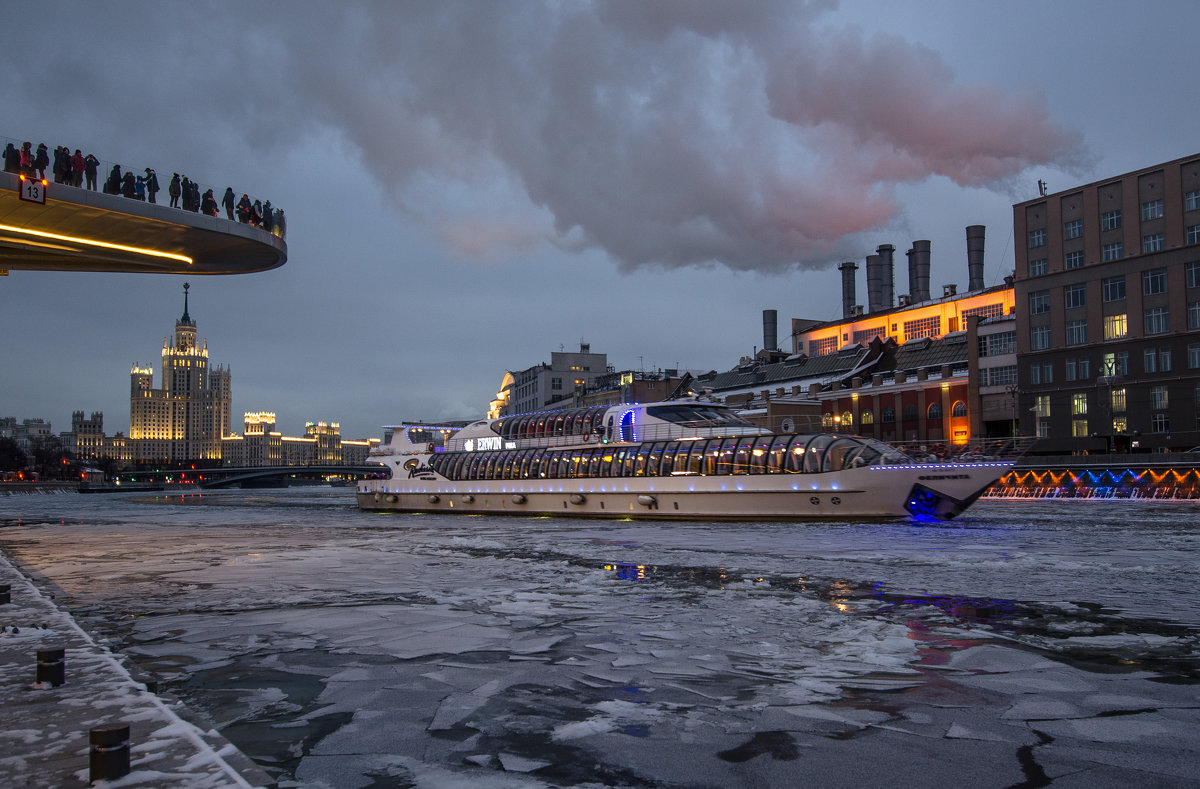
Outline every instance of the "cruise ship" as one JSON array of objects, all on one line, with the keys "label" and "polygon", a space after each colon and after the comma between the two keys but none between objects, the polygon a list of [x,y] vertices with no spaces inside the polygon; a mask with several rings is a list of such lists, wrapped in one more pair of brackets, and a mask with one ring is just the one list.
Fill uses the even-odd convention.
[{"label": "cruise ship", "polygon": [[909,517],[925,520],[947,520],[961,513],[1012,466],[1020,450],[1012,440],[908,449],[869,438],[834,432],[797,432],[787,419],[778,431],[754,425],[730,406],[693,399],[654,403],[611,405],[502,417],[459,426],[411,423],[388,426],[383,443],[371,456],[382,465],[381,472],[355,486],[361,510],[637,519],[756,520],[857,519]]}]

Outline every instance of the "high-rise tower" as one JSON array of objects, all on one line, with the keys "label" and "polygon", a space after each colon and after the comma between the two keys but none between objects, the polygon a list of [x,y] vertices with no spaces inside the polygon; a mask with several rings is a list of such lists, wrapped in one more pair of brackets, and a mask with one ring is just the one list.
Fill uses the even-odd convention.
[{"label": "high-rise tower", "polygon": [[163,341],[161,389],[152,389],[153,368],[134,365],[131,371],[130,439],[134,442],[134,458],[141,462],[181,463],[191,461],[220,461],[221,439],[229,430],[231,409],[230,371],[221,365],[209,369],[207,343],[198,344],[196,324],[188,312],[188,284],[184,283],[184,314],[176,321],[173,336]]}]

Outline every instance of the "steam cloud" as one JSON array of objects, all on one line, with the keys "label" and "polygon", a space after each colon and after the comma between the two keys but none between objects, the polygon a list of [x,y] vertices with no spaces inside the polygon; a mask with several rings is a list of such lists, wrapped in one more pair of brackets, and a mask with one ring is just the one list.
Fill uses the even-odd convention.
[{"label": "steam cloud", "polygon": [[[1081,156],[1082,136],[1053,122],[1042,99],[991,86],[959,84],[939,55],[913,42],[823,25],[833,2],[678,0],[652,2],[442,2],[382,3],[356,1],[245,5],[238,18],[213,18],[213,9],[154,3],[136,22],[112,23],[113,37],[136,42],[160,40],[188,14],[189,51],[226,53],[171,62],[167,73],[137,64],[120,78],[142,107],[169,84],[197,107],[219,107],[226,124],[213,133],[248,129],[255,140],[295,140],[316,126],[336,128],[400,208],[429,222],[464,255],[514,254],[543,240],[568,249],[602,248],[627,270],[645,265],[682,266],[717,262],[735,270],[782,271],[859,253],[852,236],[885,226],[896,216],[895,186],[941,175],[963,186],[995,186],[1037,164],[1070,162]],[[57,90],[65,108],[96,98],[64,92],[62,73],[47,72],[41,91]],[[87,35],[102,42],[111,33],[103,26]],[[86,70],[92,54],[80,54],[77,68]]]}]

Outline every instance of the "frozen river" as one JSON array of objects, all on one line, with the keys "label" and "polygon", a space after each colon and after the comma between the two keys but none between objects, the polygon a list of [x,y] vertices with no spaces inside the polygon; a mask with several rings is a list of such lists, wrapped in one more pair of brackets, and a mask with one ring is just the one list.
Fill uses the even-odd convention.
[{"label": "frozen river", "polygon": [[302,488],[182,496],[25,495],[0,498],[0,545],[17,563],[60,586],[79,621],[161,678],[163,687],[212,719],[224,735],[287,786],[390,787],[1080,786],[1196,786],[1200,773],[1200,506],[1185,502],[983,502],[952,523],[658,523],[358,513],[348,489]]}]

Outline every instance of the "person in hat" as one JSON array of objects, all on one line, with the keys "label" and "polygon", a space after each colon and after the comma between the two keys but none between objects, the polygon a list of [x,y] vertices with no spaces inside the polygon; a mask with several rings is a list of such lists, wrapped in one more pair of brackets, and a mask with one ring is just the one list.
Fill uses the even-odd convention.
[{"label": "person in hat", "polygon": [[160,188],[156,173],[152,168],[145,168],[145,175],[144,180],[148,202],[152,203],[156,203],[155,195]]}]

